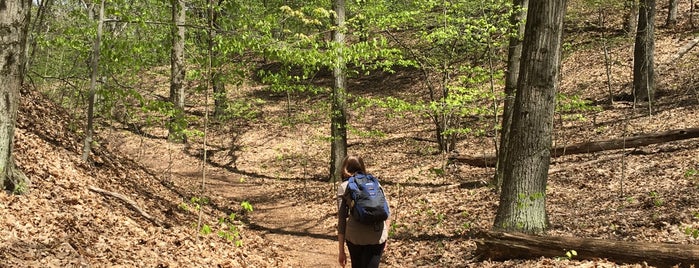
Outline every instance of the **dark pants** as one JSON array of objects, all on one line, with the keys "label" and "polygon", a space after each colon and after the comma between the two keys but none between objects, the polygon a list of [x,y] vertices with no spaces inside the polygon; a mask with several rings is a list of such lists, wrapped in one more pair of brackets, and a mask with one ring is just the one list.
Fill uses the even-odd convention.
[{"label": "dark pants", "polygon": [[346,241],[350,256],[352,268],[378,268],[380,262],[381,256],[385,246],[385,243],[380,244],[376,245],[355,245],[348,241]]}]

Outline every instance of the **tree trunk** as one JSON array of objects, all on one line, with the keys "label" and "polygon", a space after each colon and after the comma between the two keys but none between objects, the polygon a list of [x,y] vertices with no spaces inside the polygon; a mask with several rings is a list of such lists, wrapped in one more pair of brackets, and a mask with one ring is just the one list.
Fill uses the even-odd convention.
[{"label": "tree trunk", "polygon": [[103,32],[104,12],[104,7],[105,1],[102,0],[99,9],[99,20],[97,26],[97,31],[93,47],[91,65],[91,73],[90,88],[88,94],[87,124],[85,133],[86,133],[84,141],[82,159],[84,161],[88,161],[91,150],[91,146],[93,138],[94,126],[93,128],[95,98],[97,83],[97,78],[99,74],[99,64],[101,40]]},{"label": "tree trunk", "polygon": [[670,0],[669,2],[668,11],[668,15],[667,17],[665,26],[668,27],[673,27],[675,26],[677,22],[678,6],[679,0]]},{"label": "tree trunk", "polygon": [[694,0],[690,0],[690,12],[689,19],[691,28],[694,28],[694,21],[693,16],[695,7]]},{"label": "tree trunk", "polygon": [[638,15],[639,7],[638,0],[626,0],[625,5],[627,12],[624,18],[624,30],[630,38],[636,32],[638,21]]},{"label": "tree trunk", "polygon": [[27,178],[15,165],[13,155],[14,133],[19,104],[20,92],[25,74],[26,48],[28,26],[30,22],[30,11],[32,2],[28,0],[20,1],[2,1],[0,8],[0,41],[0,99],[4,100],[0,102],[0,186],[7,190],[20,194],[29,190],[29,182]]},{"label": "tree trunk", "polygon": [[183,117],[184,105],[185,62],[184,55],[185,31],[184,23],[185,25],[186,14],[183,0],[171,0],[171,13],[172,19],[171,36],[172,40],[171,57],[170,90],[170,100],[173,105],[175,112],[170,119],[169,131],[168,135],[169,139],[181,140],[187,138],[180,130],[187,127],[180,125],[184,123]]},{"label": "tree trunk", "polygon": [[333,33],[333,41],[337,46],[337,59],[333,70],[334,80],[334,85],[332,95],[331,124],[331,135],[332,139],[331,146],[331,152],[330,175],[333,182],[342,180],[342,164],[344,159],[347,154],[347,132],[346,101],[346,86],[345,62],[342,54],[345,41],[344,29],[345,19],[345,4],[344,0],[333,0],[333,8],[335,12],[335,24],[338,28]]},{"label": "tree trunk", "polygon": [[509,39],[509,47],[505,83],[505,97],[499,149],[497,153],[498,157],[496,167],[496,173],[492,184],[499,190],[502,184],[504,169],[504,165],[507,161],[507,152],[509,139],[509,133],[511,124],[515,95],[519,73],[522,50],[522,39],[525,29],[525,24],[523,20],[527,15],[526,11],[528,4],[528,0],[513,0],[513,7],[519,10],[511,15],[510,20],[510,25],[515,25],[519,24],[516,35]]},{"label": "tree trunk", "polygon": [[633,81],[634,89],[634,97],[635,101],[646,101],[653,102],[654,92],[654,37],[655,5],[655,0],[643,0],[639,8],[638,28],[635,42],[634,53]]},{"label": "tree trunk", "polygon": [[211,82],[212,80],[212,88],[214,100],[214,116],[217,118],[221,118],[225,113],[227,106],[227,91],[225,85],[225,81],[223,77],[224,76],[222,71],[220,58],[221,52],[214,50],[212,53],[213,56],[212,61],[213,64],[212,69]]},{"label": "tree trunk", "polygon": [[493,228],[500,230],[509,230],[528,233],[540,233],[546,229],[547,217],[545,208],[546,186],[550,157],[551,139],[555,97],[559,84],[561,53],[561,42],[566,0],[551,0],[547,1],[533,1],[529,3],[525,34],[523,43],[522,62],[516,95],[508,146],[508,159],[505,163],[502,190],[498,209]]},{"label": "tree trunk", "polygon": [[[47,13],[50,13],[53,5],[54,0],[44,0],[37,3],[36,9],[36,13],[35,18],[29,31],[30,32],[38,34],[45,31],[47,22],[46,21]],[[29,70],[32,65],[34,61],[34,56],[36,52],[36,48],[38,43],[35,36],[33,39],[32,36],[28,34],[27,51],[28,56],[26,60],[25,69]]]},{"label": "tree trunk", "polygon": [[212,34],[210,41],[213,49],[212,52],[212,73],[210,78],[212,83],[212,87],[214,99],[214,117],[220,117],[224,114],[227,107],[227,93],[225,85],[224,73],[222,69],[223,62],[225,57],[219,48],[218,37],[220,30],[220,26],[219,19],[221,15],[221,5],[223,1],[219,0],[218,2],[218,6],[212,10],[212,20],[211,25],[213,25]]},{"label": "tree trunk", "polygon": [[[565,155],[569,155],[586,153],[590,153],[609,150],[615,150],[629,148],[634,148],[648,145],[673,141],[686,139],[699,138],[699,128],[687,128],[643,135],[631,137],[599,141],[586,142],[562,146],[551,149],[551,157],[557,157]],[[479,157],[465,156],[454,156],[450,157],[450,161],[466,163],[473,166],[487,167],[492,166],[496,160],[496,156],[492,155]]]},{"label": "tree trunk", "polygon": [[649,265],[660,267],[688,267],[699,263],[699,246],[663,243],[651,243],[594,239],[571,237],[536,236],[521,234],[489,232],[480,234],[480,238],[477,242],[476,256],[480,259],[498,261],[514,259],[534,259],[542,257],[554,258],[559,257],[565,257],[567,253],[574,250],[576,254],[569,257],[575,260],[580,259],[588,260],[601,259],[606,259],[617,263],[638,264],[645,262]]}]

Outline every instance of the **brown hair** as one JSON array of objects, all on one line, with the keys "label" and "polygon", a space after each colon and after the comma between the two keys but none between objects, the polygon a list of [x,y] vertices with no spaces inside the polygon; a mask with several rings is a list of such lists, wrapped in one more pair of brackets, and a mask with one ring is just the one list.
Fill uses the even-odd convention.
[{"label": "brown hair", "polygon": [[359,173],[366,174],[366,170],[364,162],[362,158],[358,156],[348,156],[350,155],[346,156],[343,162],[343,175],[342,173],[343,180],[345,180],[357,173]]}]

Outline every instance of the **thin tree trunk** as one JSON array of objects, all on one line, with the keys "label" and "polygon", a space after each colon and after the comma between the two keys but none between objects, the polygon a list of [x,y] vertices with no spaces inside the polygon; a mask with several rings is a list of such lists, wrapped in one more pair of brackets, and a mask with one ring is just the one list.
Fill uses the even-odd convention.
[{"label": "thin tree trunk", "polygon": [[[612,88],[611,69],[611,62],[607,40],[605,33],[605,31],[601,31],[600,35],[603,45],[603,52],[606,74],[607,81],[608,101],[611,106],[614,101],[614,96]],[[599,24],[603,29],[606,28],[606,13],[604,8],[601,5],[598,10],[599,18]]]},{"label": "thin tree trunk", "polygon": [[90,88],[88,94],[87,124],[86,127],[82,158],[83,161],[88,161],[91,150],[91,146],[93,138],[94,107],[97,82],[97,78],[99,74],[99,63],[101,40],[103,32],[104,10],[104,0],[102,0],[99,7],[99,20],[97,26],[97,31],[93,47],[91,66],[91,73]]},{"label": "thin tree trunk", "polygon": [[673,27],[675,26],[677,22],[678,6],[679,0],[670,0],[669,3],[668,10],[668,14],[665,25],[667,27]]},{"label": "thin tree trunk", "polygon": [[627,13],[625,14],[624,21],[624,30],[628,36],[633,36],[636,32],[638,21],[638,15],[639,7],[638,0],[627,0],[624,2],[626,9]]},{"label": "thin tree trunk", "polygon": [[53,5],[53,0],[45,0],[38,2],[36,9],[36,16],[28,35],[28,46],[27,44],[28,55],[25,68],[27,71],[34,61],[34,56],[36,52],[36,48],[38,43],[36,40],[36,36],[32,36],[31,33],[38,35],[43,31],[46,26],[46,17],[48,12],[49,14]]},{"label": "thin tree trunk", "polygon": [[694,28],[694,24],[693,15],[695,7],[694,2],[694,0],[690,0],[690,14],[689,19],[691,28]]},{"label": "thin tree trunk", "polygon": [[0,99],[4,100],[0,102],[0,187],[18,194],[28,191],[30,186],[27,178],[15,165],[13,155],[14,134],[20,95],[20,89],[23,85],[23,80],[25,73],[26,50],[28,27],[30,20],[30,13],[32,2],[28,0],[21,1],[2,1],[3,5],[0,9],[0,42]]},{"label": "thin tree trunk", "polygon": [[187,138],[179,130],[185,126],[177,126],[185,122],[182,120],[177,120],[183,117],[184,105],[185,62],[184,55],[185,30],[184,23],[185,25],[186,14],[183,0],[171,0],[172,20],[173,24],[171,28],[172,45],[171,52],[170,94],[170,100],[173,106],[176,111],[170,119],[169,133],[168,134],[169,138],[178,140]]},{"label": "thin tree trunk", "polygon": [[496,171],[493,184],[499,192],[502,182],[504,170],[504,165],[507,161],[507,157],[510,129],[517,82],[519,75],[520,63],[522,51],[522,40],[525,29],[525,24],[523,20],[527,15],[526,11],[529,0],[513,0],[513,7],[519,9],[519,12],[514,12],[510,18],[510,24],[514,25],[518,25],[516,36],[511,37],[509,41],[508,61],[507,64],[505,84],[505,97],[499,149],[497,152],[498,158],[496,166]]},{"label": "thin tree trunk", "polygon": [[336,63],[333,70],[334,80],[334,85],[332,95],[331,124],[331,135],[332,139],[331,146],[331,159],[330,168],[331,182],[342,181],[342,164],[344,159],[347,154],[347,132],[346,101],[346,86],[345,62],[342,54],[345,41],[344,29],[345,19],[345,4],[344,0],[333,0],[333,8],[335,12],[335,24],[337,28],[333,33],[333,41],[337,47],[337,56]]},{"label": "thin tree trunk", "polygon": [[[218,49],[219,45],[214,43],[218,39],[217,36],[220,30],[219,19],[221,15],[220,8],[216,8],[213,11],[212,24],[214,28],[213,29],[211,39],[213,49],[212,54],[212,72],[211,77],[214,100],[214,116],[219,117],[223,115],[227,105],[227,93],[225,85],[224,75],[222,69],[223,59],[222,52]],[[218,0],[218,7],[222,4],[223,0]]]},{"label": "thin tree trunk", "polygon": [[545,208],[546,191],[552,136],[555,95],[559,86],[562,37],[566,0],[549,0],[547,1],[533,1],[529,3],[527,21],[523,44],[522,59],[511,125],[508,159],[505,163],[502,190],[493,229],[504,230],[531,233],[541,233],[547,228],[547,216]]},{"label": "thin tree trunk", "polygon": [[639,14],[638,27],[635,44],[634,51],[633,81],[635,102],[642,101],[646,101],[653,102],[654,92],[654,37],[655,5],[655,0],[643,0],[639,8]]}]

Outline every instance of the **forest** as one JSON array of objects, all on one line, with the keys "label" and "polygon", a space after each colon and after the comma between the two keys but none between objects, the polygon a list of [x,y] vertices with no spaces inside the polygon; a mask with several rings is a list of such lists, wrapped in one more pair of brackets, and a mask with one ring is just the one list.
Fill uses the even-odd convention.
[{"label": "forest", "polygon": [[699,20],[699,3],[692,0],[399,0],[166,0],[0,0],[0,179],[0,267],[338,267],[338,186],[342,179],[342,160],[350,154],[363,157],[369,172],[379,178],[391,207],[389,233],[380,267],[699,267]]}]

